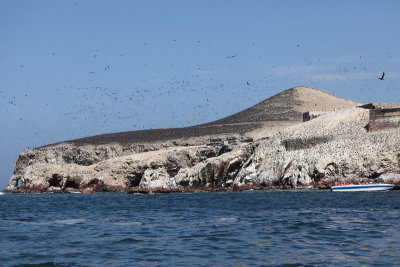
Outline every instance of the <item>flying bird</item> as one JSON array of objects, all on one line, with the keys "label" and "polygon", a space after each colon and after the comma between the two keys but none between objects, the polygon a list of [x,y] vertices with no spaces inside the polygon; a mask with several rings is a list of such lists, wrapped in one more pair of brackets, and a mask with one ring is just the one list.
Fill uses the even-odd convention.
[{"label": "flying bird", "polygon": [[384,80],[385,74],[385,73],[384,71],[381,77],[377,77],[379,78],[377,79]]}]

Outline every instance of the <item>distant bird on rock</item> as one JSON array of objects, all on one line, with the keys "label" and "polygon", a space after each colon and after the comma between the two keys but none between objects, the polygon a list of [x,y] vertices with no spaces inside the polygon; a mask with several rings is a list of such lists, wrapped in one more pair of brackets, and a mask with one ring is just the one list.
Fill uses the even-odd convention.
[{"label": "distant bird on rock", "polygon": [[379,78],[377,79],[384,80],[385,74],[385,73],[384,71],[381,77],[377,77]]}]

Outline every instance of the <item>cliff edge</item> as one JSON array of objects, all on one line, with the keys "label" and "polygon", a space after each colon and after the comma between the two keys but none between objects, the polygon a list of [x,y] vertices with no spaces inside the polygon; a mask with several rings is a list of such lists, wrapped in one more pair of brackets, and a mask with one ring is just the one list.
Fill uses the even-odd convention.
[{"label": "cliff edge", "polygon": [[[78,192],[119,191],[136,193],[205,190],[230,190],[251,188],[292,187],[303,187],[312,186],[324,188],[343,182],[382,181],[400,183],[400,155],[399,128],[388,129],[368,133],[366,126],[369,120],[369,110],[357,107],[361,104],[340,98],[320,90],[307,87],[295,87],[265,100],[250,108],[222,119],[206,124],[183,128],[136,131],[100,135],[62,142],[24,151],[19,155],[14,172],[5,190],[11,192]],[[303,112],[317,112],[321,116],[309,121],[303,122]]]}]

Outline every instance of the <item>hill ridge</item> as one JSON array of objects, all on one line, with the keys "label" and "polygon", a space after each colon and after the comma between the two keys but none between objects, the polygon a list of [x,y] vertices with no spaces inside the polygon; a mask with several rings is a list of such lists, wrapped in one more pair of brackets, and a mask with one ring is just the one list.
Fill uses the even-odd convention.
[{"label": "hill ridge", "polygon": [[263,127],[263,123],[272,122],[294,122],[302,120],[302,114],[306,111],[319,110],[331,110],[359,105],[357,103],[336,96],[319,89],[303,86],[298,86],[283,91],[264,100],[246,109],[221,119],[207,123],[199,125],[180,128],[168,128],[121,132],[117,133],[103,134],[66,141],[58,143],[71,143],[76,145],[118,143],[141,143],[162,141],[214,135],[231,134],[237,134],[242,135]]}]

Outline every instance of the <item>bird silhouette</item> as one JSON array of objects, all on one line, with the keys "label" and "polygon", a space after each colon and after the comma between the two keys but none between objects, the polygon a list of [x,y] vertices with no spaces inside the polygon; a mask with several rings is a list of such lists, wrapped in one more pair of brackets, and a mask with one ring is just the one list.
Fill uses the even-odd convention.
[{"label": "bird silhouette", "polygon": [[377,79],[384,80],[385,74],[385,73],[384,71],[381,77],[377,77],[379,78]]}]

